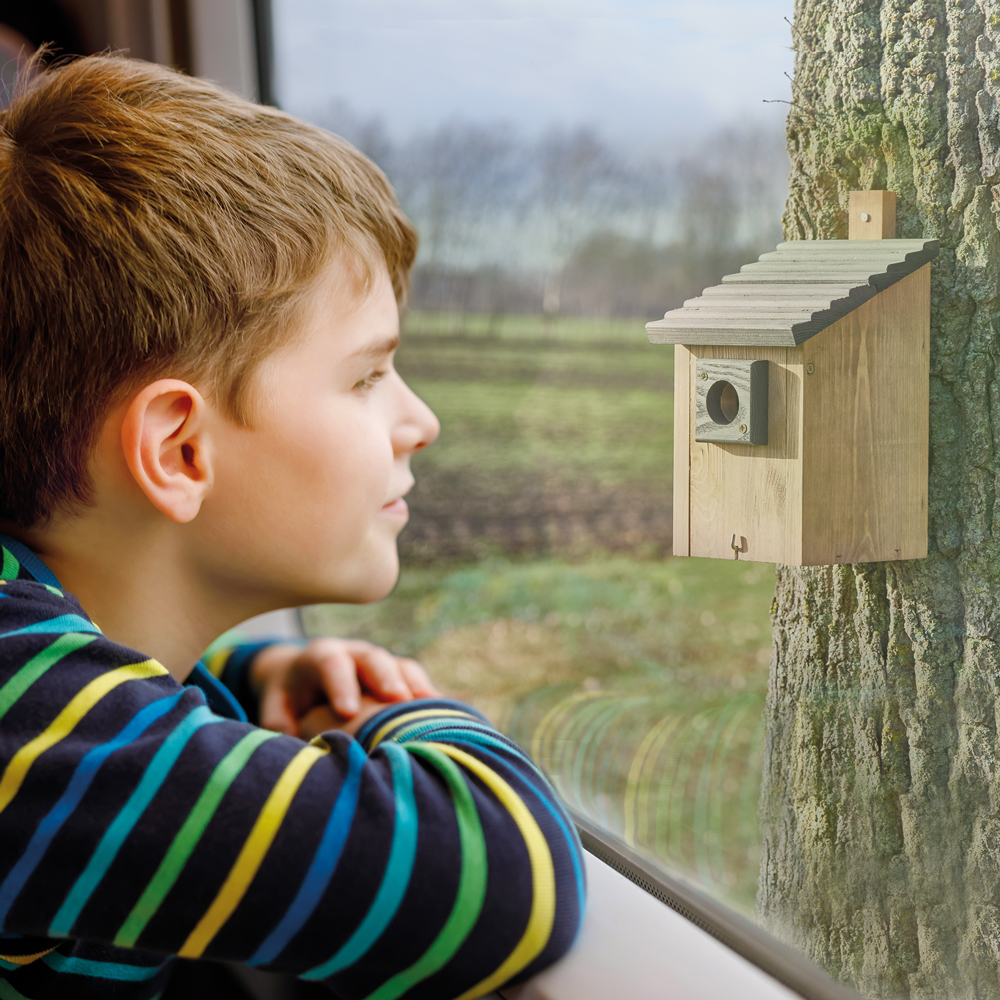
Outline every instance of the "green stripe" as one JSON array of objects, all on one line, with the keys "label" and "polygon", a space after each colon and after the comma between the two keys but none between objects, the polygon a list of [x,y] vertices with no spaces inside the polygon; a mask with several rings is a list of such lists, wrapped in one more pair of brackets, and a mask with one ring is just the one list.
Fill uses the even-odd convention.
[{"label": "green stripe", "polygon": [[38,680],[46,671],[64,657],[98,638],[97,634],[89,634],[69,632],[62,635],[51,644],[24,664],[17,672],[0,690],[0,720],[34,682]]},{"label": "green stripe", "polygon": [[3,546],[3,564],[0,570],[0,578],[7,580],[13,581],[17,579],[20,569],[20,564],[12,552]]},{"label": "green stripe", "polygon": [[457,951],[473,928],[480,914],[485,896],[488,868],[484,835],[472,795],[460,768],[445,754],[435,748],[412,743],[406,746],[407,751],[425,759],[440,771],[451,792],[458,824],[462,863],[458,889],[452,911],[437,938],[414,964],[391,978],[369,996],[366,1000],[395,1000],[416,984],[442,968]]},{"label": "green stripe", "polygon": [[12,986],[4,979],[0,978],[0,1000],[29,1000],[25,996]]},{"label": "green stripe", "polygon": [[256,728],[242,738],[217,765],[193,808],[171,844],[159,867],[115,937],[114,944],[119,947],[132,947],[180,875],[227,790],[259,746],[267,740],[277,737],[278,733]]}]

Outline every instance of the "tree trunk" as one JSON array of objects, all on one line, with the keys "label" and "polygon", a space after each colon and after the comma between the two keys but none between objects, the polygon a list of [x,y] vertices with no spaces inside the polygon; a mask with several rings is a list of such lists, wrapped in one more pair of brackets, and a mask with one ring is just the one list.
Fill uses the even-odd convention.
[{"label": "tree trunk", "polygon": [[1000,997],[1000,627],[1000,509],[994,519],[999,474],[1000,386],[997,380],[1000,259],[1000,135],[998,129],[1000,2],[986,0],[796,0],[794,39],[796,67],[788,129],[791,175],[785,226],[787,239],[846,238],[848,191],[882,187],[898,193],[898,237],[938,237],[943,248],[932,266],[929,557],[922,561],[799,569],[779,567],[773,615],[774,647],[767,712],[769,728],[761,802],[764,848],[757,904],[761,922],[852,986],[871,997]]}]

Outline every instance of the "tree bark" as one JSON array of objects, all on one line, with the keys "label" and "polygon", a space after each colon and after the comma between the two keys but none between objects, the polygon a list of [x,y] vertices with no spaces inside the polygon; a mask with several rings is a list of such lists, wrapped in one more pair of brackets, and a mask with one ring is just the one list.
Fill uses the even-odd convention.
[{"label": "tree bark", "polygon": [[788,239],[845,238],[849,190],[884,187],[898,193],[898,236],[939,238],[943,248],[932,266],[929,557],[923,561],[778,570],[761,817],[765,839],[757,903],[760,921],[859,991],[873,997],[1000,997],[1000,627],[1000,509],[994,517],[1000,473],[1000,388],[997,384],[1000,258],[999,2],[986,0],[796,0],[793,39],[797,57],[787,135],[792,169],[784,229]]}]

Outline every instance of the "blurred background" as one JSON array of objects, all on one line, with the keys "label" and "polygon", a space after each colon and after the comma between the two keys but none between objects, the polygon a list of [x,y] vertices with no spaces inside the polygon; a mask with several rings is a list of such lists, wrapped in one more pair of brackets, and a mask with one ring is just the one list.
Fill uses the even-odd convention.
[{"label": "blurred background", "polygon": [[342,134],[382,165],[422,235],[397,367],[442,419],[441,439],[416,459],[411,523],[400,538],[403,572],[394,595],[375,606],[305,608],[300,617],[308,632],[363,636],[421,658],[444,689],[477,705],[534,753],[572,805],[663,866],[751,914],[760,856],[756,814],[770,645],[772,566],[671,558],[672,349],[647,343],[643,326],[778,242],[787,171],[782,123],[790,90],[790,0],[0,0],[0,106],[6,100],[20,61],[42,41],[64,54],[119,49],[205,76]]},{"label": "blurred background", "polygon": [[274,94],[283,108],[348,137],[385,169],[422,238],[397,367],[443,421],[440,441],[416,458],[411,523],[400,539],[403,574],[394,596],[371,608],[308,608],[303,615],[308,631],[358,634],[420,657],[446,690],[479,706],[541,761],[569,803],[664,866],[751,915],[759,866],[757,810],[774,573],[769,565],[672,558],[672,348],[648,345],[643,326],[779,242],[788,168],[783,127],[789,93],[791,0],[595,0],[341,0],[274,0]]}]

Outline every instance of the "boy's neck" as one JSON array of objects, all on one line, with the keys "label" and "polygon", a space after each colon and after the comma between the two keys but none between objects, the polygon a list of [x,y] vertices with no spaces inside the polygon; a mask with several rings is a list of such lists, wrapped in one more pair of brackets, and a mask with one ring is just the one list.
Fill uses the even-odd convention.
[{"label": "boy's neck", "polygon": [[40,529],[19,529],[0,525],[0,529],[32,548],[58,579],[62,589],[76,597],[82,607],[109,639],[156,659],[179,681],[185,680],[208,645],[223,632],[268,607],[255,608],[249,600],[235,601],[224,596],[224,587],[211,584],[195,572],[172,530],[128,534],[120,530],[102,532],[99,525],[84,516]]}]

